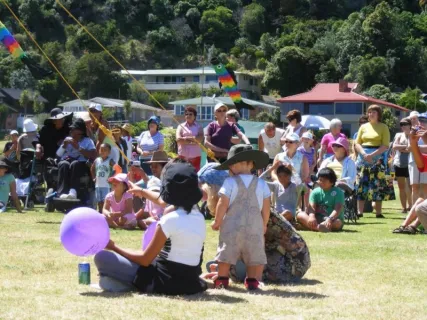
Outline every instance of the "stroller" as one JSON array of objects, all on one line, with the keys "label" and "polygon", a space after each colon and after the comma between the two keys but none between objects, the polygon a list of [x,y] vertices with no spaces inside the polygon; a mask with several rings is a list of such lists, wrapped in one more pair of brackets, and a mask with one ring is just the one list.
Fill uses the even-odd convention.
[{"label": "stroller", "polygon": [[26,149],[20,152],[20,159],[18,172],[16,181],[18,198],[25,203],[25,209],[33,208],[35,203],[40,204],[44,202],[45,196],[45,186],[43,174],[43,161],[36,159],[35,150],[31,149]]}]

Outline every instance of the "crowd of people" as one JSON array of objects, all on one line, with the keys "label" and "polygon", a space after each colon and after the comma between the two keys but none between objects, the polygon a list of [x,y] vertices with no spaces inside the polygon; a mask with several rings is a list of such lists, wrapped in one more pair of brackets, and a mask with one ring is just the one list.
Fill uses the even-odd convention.
[{"label": "crowd of people", "polygon": [[[72,121],[73,116],[54,108],[40,131],[31,119],[24,120],[24,134],[12,131],[0,164],[0,210],[5,212],[9,196],[21,212],[14,176],[8,172],[19,159],[21,150],[32,149],[39,160],[56,165],[59,179],[55,190],[59,198],[65,200],[78,198],[79,177],[88,172],[93,180],[97,208],[112,228],[144,229],[156,223],[156,233],[147,248],[139,252],[122,249],[111,240],[106,249],[94,257],[100,276],[100,287],[113,291],[126,291],[136,288],[141,291],[169,294],[189,294],[206,290],[206,282],[201,278],[203,249],[206,233],[204,220],[197,205],[203,200],[213,219],[212,229],[219,232],[218,252],[214,260],[208,262],[204,279],[213,279],[215,288],[228,288],[230,279],[243,282],[248,290],[257,289],[263,281],[281,283],[301,279],[310,266],[310,256],[306,243],[296,230],[300,228],[317,232],[334,232],[344,229],[345,198],[353,196],[358,198],[358,216],[363,216],[366,201],[375,202],[375,216],[382,219],[382,202],[395,199],[393,186],[387,178],[387,171],[395,172],[400,192],[403,213],[409,211],[406,221],[393,232],[413,234],[419,224],[427,223],[427,201],[417,198],[427,184],[424,146],[427,142],[427,114],[413,114],[400,122],[401,130],[390,146],[390,130],[381,122],[382,109],[375,105],[369,106],[366,117],[362,115],[353,148],[342,130],[342,123],[338,118],[331,121],[330,131],[317,144],[315,135],[301,124],[301,113],[295,109],[287,114],[289,125],[285,131],[270,123],[265,125],[258,138],[259,150],[254,150],[239,123],[239,113],[220,103],[214,107],[215,119],[205,130],[197,121],[197,110],[191,107],[185,109],[185,120],[176,130],[178,158],[170,159],[164,149],[164,137],[160,131],[160,120],[154,116],[148,119],[148,130],[141,133],[135,146],[132,139],[132,126],[112,127],[102,118],[102,105],[91,104],[87,115]],[[202,144],[208,151],[208,163],[201,168]],[[389,162],[389,147],[395,152]]]}]

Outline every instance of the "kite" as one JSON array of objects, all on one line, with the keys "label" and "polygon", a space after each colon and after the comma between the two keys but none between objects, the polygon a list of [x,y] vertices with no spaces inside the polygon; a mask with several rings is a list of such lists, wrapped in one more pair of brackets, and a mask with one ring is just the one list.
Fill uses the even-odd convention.
[{"label": "kite", "polygon": [[237,86],[237,81],[235,76],[234,71],[224,66],[217,58],[212,58],[211,62],[218,77],[219,83],[220,88],[224,89],[225,92],[229,95],[236,107],[239,113],[241,109],[249,109],[253,110],[255,108],[243,102],[242,97],[240,91]]},{"label": "kite", "polygon": [[22,61],[28,68],[35,79],[39,80],[44,78],[52,74],[52,71],[49,71],[42,68],[33,60],[32,60],[22,48],[4,24],[0,20],[0,40],[6,47],[10,53],[13,57]]}]

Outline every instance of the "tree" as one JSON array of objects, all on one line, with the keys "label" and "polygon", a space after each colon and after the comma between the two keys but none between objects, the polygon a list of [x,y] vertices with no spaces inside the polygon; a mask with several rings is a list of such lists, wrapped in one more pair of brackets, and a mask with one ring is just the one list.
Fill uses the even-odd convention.
[{"label": "tree", "polygon": [[30,106],[31,102],[31,96],[28,90],[23,90],[20,96],[19,103],[22,108],[24,108],[24,114],[27,115],[27,108]]},{"label": "tree", "polygon": [[149,101],[149,97],[146,91],[143,89],[144,85],[143,81],[132,81],[129,86],[130,98],[130,100],[141,103],[146,103]]},{"label": "tree", "polygon": [[392,134],[393,133],[396,131],[396,128],[398,120],[396,116],[393,113],[392,108],[382,108],[382,122],[388,126],[388,127]]},{"label": "tree", "polygon": [[376,85],[371,86],[368,90],[364,92],[364,96],[365,95],[378,99],[386,101],[393,103],[397,103],[397,98],[396,94],[392,93],[390,89],[387,87],[383,85],[376,84]]},{"label": "tree", "polygon": [[254,121],[259,122],[275,122],[275,117],[270,114],[270,113],[264,111],[259,113],[255,116],[255,117]]},{"label": "tree", "polygon": [[425,112],[427,107],[426,103],[421,101],[422,99],[422,91],[418,88],[412,89],[408,87],[400,96],[398,99],[398,105],[405,107],[409,109],[414,110],[421,112]]},{"label": "tree", "polygon": [[349,69],[349,73],[344,78],[349,81],[357,82],[362,89],[368,88],[375,84],[381,84],[385,85],[389,83],[388,79],[390,74],[390,68],[386,58],[382,57],[364,57],[358,56],[351,61]]},{"label": "tree", "polygon": [[191,85],[184,85],[178,92],[178,99],[185,99],[196,98],[202,96],[202,91],[198,84],[195,84],[195,83]]},{"label": "tree", "polygon": [[240,28],[243,36],[247,37],[252,43],[258,43],[261,35],[264,33],[265,27],[265,8],[260,5],[256,3],[252,3],[244,8],[242,19],[240,23]]},{"label": "tree", "polygon": [[36,85],[36,82],[31,73],[27,68],[23,68],[25,69],[20,69],[13,71],[10,75],[9,79],[10,87],[13,88],[24,90],[25,89],[34,89]]},{"label": "tree", "polygon": [[129,119],[131,115],[132,111],[131,101],[130,100],[126,100],[123,106],[124,112],[127,119]]},{"label": "tree", "polygon": [[41,101],[40,100],[40,93],[37,91],[35,91],[33,95],[33,110],[35,114],[43,113],[45,106],[43,102]]},{"label": "tree", "polygon": [[273,58],[272,62],[267,67],[263,81],[265,86],[271,89],[279,90],[280,94],[284,96],[303,92],[313,85],[313,79],[309,79],[307,67],[309,62],[304,51],[297,47],[292,46],[282,48]]},{"label": "tree", "polygon": [[[160,109],[163,109],[167,107],[170,100],[170,98],[169,94],[162,92],[153,92],[149,98],[149,102],[154,106]],[[160,106],[159,104],[160,102]]]},{"label": "tree", "polygon": [[220,6],[215,9],[204,11],[200,23],[201,41],[206,44],[215,44],[216,47],[226,50],[231,48],[237,33],[236,30],[236,25],[233,19],[233,13],[230,9]]}]

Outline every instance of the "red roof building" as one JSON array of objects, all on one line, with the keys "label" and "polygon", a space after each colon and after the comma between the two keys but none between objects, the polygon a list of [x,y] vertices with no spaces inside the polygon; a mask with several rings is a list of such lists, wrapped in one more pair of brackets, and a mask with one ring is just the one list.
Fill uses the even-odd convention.
[{"label": "red roof building", "polygon": [[376,104],[385,107],[393,108],[395,114],[399,119],[408,115],[409,110],[401,106],[378,99],[372,98],[364,95],[358,92],[358,83],[349,83],[342,80],[338,83],[319,83],[314,88],[307,92],[277,99],[281,106],[282,121],[286,119],[286,114],[291,110],[298,109],[303,114],[320,115],[328,119],[339,118],[343,123],[343,129],[346,133],[348,137],[358,130],[358,121],[360,116],[365,113],[369,105]]}]

